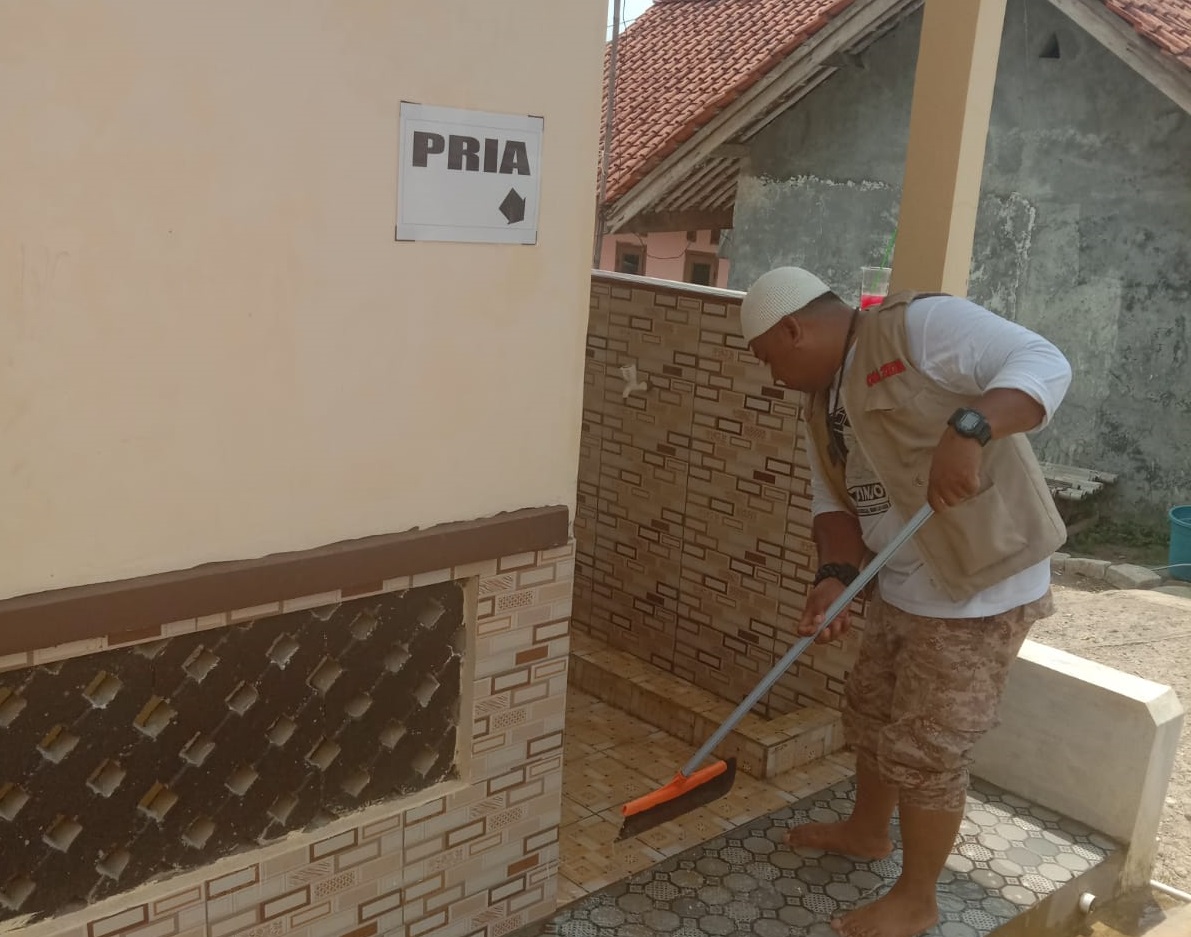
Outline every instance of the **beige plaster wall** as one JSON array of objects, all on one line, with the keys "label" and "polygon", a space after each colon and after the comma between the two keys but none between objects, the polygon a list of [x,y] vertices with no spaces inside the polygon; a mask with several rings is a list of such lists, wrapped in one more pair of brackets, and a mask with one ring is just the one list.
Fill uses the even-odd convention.
[{"label": "beige plaster wall", "polygon": [[[599,1],[526,0],[514,7],[473,0],[414,4],[376,0],[38,1],[0,0],[0,417],[0,597],[119,578],[552,503],[574,505],[605,8]],[[539,244],[533,247],[394,243],[399,101],[545,116]]]}]

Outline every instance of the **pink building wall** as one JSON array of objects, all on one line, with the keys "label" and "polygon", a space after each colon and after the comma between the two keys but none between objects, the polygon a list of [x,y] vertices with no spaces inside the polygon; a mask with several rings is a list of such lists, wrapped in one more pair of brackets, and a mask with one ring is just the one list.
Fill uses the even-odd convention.
[{"label": "pink building wall", "polygon": [[[656,232],[642,235],[622,233],[605,236],[601,246],[600,270],[616,271],[617,245],[622,243],[639,247],[644,246],[645,254],[645,269],[641,272],[646,276],[680,282],[685,282],[686,255],[690,252],[715,255],[719,245],[712,243],[711,230],[696,231],[695,241],[688,241],[688,231]],[[716,258],[716,275],[711,285],[726,289],[729,273],[729,260]]]}]

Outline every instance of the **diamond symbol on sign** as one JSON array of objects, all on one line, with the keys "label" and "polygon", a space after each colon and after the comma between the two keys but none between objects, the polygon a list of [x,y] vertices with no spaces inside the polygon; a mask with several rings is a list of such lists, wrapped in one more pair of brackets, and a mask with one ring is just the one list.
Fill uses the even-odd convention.
[{"label": "diamond symbol on sign", "polygon": [[511,188],[498,208],[510,224],[516,223],[524,220],[526,201],[516,190]]}]

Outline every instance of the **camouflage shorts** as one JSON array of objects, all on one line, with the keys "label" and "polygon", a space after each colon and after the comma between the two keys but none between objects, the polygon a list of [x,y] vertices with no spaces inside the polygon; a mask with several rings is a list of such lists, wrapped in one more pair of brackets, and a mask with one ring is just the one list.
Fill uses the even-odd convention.
[{"label": "camouflage shorts", "polygon": [[1010,667],[1032,624],[1054,612],[1050,591],[1043,598],[998,615],[971,619],[945,619],[914,616],[883,602],[875,592],[869,606],[866,629],[857,661],[846,684],[844,716],[845,737],[857,754],[858,764],[875,769],[886,783],[899,787],[899,802],[928,809],[957,810],[963,807],[969,780],[970,751],[982,735],[997,724],[996,712]]}]

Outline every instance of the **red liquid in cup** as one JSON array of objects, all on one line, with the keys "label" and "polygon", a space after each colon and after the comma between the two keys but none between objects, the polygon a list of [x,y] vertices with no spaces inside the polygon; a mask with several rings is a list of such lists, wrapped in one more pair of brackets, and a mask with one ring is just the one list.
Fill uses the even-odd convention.
[{"label": "red liquid in cup", "polygon": [[871,306],[878,305],[883,302],[886,297],[882,295],[868,294],[862,293],[860,299],[860,309],[863,310]]}]

